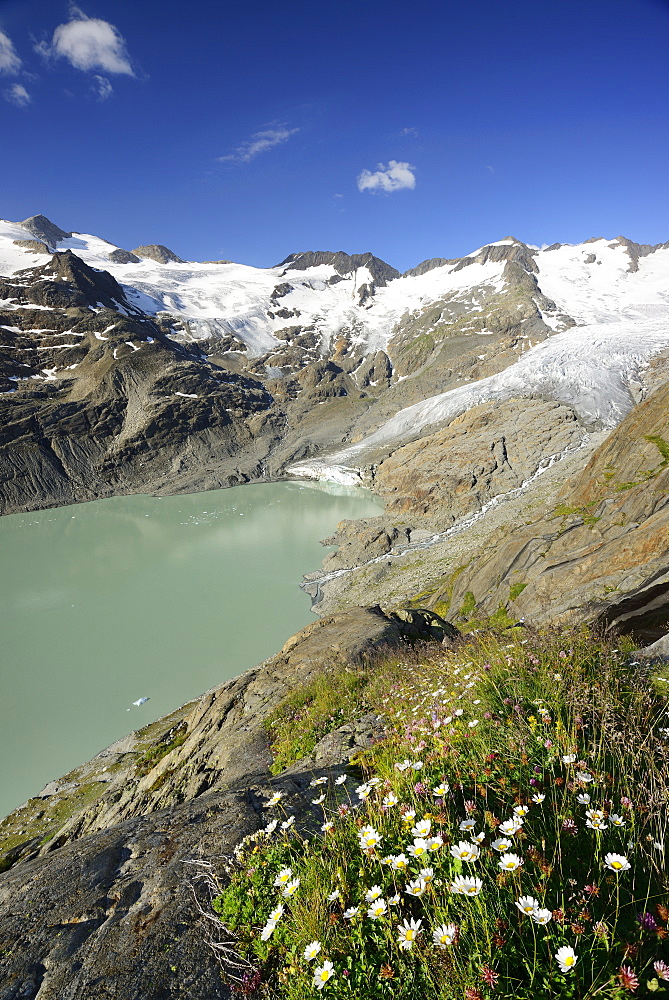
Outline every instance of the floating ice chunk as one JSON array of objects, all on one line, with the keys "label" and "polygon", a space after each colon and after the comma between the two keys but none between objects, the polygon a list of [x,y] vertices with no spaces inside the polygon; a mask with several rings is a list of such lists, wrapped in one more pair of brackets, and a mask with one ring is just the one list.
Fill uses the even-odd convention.
[{"label": "floating ice chunk", "polygon": [[151,699],[148,697],[141,697],[132,703],[131,707],[126,710],[130,711],[132,707],[139,707]]}]

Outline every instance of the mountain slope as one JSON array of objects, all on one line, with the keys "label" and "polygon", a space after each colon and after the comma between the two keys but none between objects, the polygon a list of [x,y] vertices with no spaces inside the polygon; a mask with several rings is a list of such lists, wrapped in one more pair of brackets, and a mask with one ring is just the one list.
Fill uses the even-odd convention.
[{"label": "mountain slope", "polygon": [[[669,246],[640,246],[622,238],[537,250],[509,236],[457,260],[430,260],[403,275],[373,255],[323,251],[294,253],[274,268],[259,269],[227,262],[188,263],[160,244],[145,244],[131,253],[100,238],[65,231],[40,215],[20,223],[0,223],[0,272],[7,275],[0,288],[0,399],[5,427],[0,458],[0,499],[6,512],[130,491],[202,489],[285,474],[376,484],[387,491],[401,447],[433,436],[474,409],[488,423],[507,401],[540,399],[557,405],[571,429],[552,456],[583,442],[594,428],[615,426],[644,394],[644,371],[651,358],[669,346]],[[528,460],[513,473],[521,479],[541,468],[550,409],[528,432],[506,407],[511,421],[504,434],[507,453],[520,434]]]}]

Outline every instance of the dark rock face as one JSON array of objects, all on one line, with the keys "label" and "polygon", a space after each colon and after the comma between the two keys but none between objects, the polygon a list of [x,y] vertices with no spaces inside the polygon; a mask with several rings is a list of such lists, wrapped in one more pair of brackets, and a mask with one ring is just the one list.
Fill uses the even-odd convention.
[{"label": "dark rock face", "polygon": [[404,272],[403,276],[420,276],[436,268],[448,265],[453,265],[458,263],[458,259],[431,258]]},{"label": "dark rock face", "polygon": [[[272,397],[258,380],[217,368],[196,350],[173,342],[153,320],[129,303],[121,286],[110,274],[89,267],[70,251],[55,254],[45,265],[19,272],[9,280],[0,280],[0,323],[4,325],[0,358],[0,509],[3,513],[50,506],[127,492],[237,484],[255,476],[276,436],[276,416],[271,411]],[[3,299],[19,307],[3,309]]]},{"label": "dark rock face", "polygon": [[120,248],[113,251],[109,254],[109,259],[114,262],[123,264],[132,263],[139,263],[141,258],[132,253]]},{"label": "dark rock face", "polygon": [[43,215],[39,214],[17,223],[38,239],[53,247],[63,240],[71,238],[73,234],[65,231],[60,228]]},{"label": "dark rock face", "polygon": [[149,258],[160,263],[168,263],[172,262],[179,263],[183,263],[183,260],[176,255],[173,251],[163,245],[158,245],[153,244],[149,245],[144,245],[134,248],[132,254],[140,258]]},{"label": "dark rock face", "polygon": [[51,254],[53,251],[44,243],[38,240],[14,240],[13,244],[20,247],[31,250],[38,253]]},{"label": "dark rock face", "polygon": [[326,264],[333,266],[339,275],[349,275],[358,268],[364,267],[368,269],[376,286],[384,287],[388,280],[399,277],[400,273],[394,268],[370,253],[349,255],[341,251],[337,252],[323,251],[309,251],[290,255],[278,265],[285,267],[286,271],[295,270],[305,270],[311,267]]}]

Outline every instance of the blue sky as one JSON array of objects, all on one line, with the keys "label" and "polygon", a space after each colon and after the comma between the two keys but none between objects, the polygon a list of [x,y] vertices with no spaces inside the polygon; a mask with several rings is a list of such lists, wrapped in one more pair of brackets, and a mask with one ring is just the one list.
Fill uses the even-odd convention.
[{"label": "blue sky", "polygon": [[0,160],[1,217],[18,220],[41,211],[65,229],[95,233],[127,248],[150,242],[164,243],[185,259],[230,259],[265,267],[300,249],[371,251],[402,270],[432,256],[455,257],[508,234],[537,245],[621,234],[647,244],[669,241],[667,166],[669,162],[669,3],[658,0],[465,0],[316,3],[178,3],[173,0],[83,0],[79,7],[49,0],[0,0],[0,110],[4,150]]}]

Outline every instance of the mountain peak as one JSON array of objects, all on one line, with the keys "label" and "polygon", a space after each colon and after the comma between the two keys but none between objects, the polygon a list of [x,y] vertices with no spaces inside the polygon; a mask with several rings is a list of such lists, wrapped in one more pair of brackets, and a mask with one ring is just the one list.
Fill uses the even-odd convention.
[{"label": "mountain peak", "polygon": [[367,267],[376,285],[382,287],[390,280],[400,276],[400,272],[370,252],[350,255],[342,251],[305,251],[291,254],[277,266],[283,266],[288,270],[306,270],[311,267],[322,265],[331,265],[342,277],[350,274],[360,267]]},{"label": "mountain peak", "polygon": [[55,248],[58,243],[64,240],[72,237],[72,233],[64,231],[52,222],[45,215],[39,214],[17,223],[38,239]]}]

